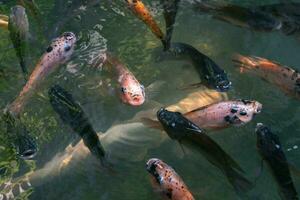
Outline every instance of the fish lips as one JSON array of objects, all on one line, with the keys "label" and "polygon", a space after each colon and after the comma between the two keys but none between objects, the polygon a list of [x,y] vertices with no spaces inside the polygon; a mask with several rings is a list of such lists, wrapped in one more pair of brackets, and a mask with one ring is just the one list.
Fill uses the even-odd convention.
[{"label": "fish lips", "polygon": [[148,160],[146,164],[146,170],[154,177],[156,181],[160,184],[161,183],[160,179],[161,180],[160,176],[157,172],[156,170],[157,164],[160,160],[155,158],[151,158],[153,159]]}]

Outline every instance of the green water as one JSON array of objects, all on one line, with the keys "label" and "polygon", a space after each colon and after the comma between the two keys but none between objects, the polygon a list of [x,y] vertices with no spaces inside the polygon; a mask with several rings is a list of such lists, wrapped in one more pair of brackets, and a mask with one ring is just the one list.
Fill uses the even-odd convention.
[{"label": "green water", "polygon": [[[44,169],[46,164],[56,156],[62,154],[70,143],[76,144],[78,137],[67,125],[63,124],[48,102],[47,90],[54,83],[58,83],[70,92],[82,105],[94,127],[98,132],[111,134],[117,141],[103,142],[109,153],[109,158],[115,167],[117,174],[110,174],[103,170],[95,158],[88,154],[78,152],[71,162],[60,170],[50,167],[47,173],[38,173],[32,181],[32,188],[22,195],[28,194],[30,199],[38,200],[43,199],[66,199],[137,200],[161,199],[157,192],[153,191],[148,174],[145,169],[145,162],[152,157],[160,158],[176,169],[197,199],[238,199],[231,186],[221,172],[209,163],[199,154],[191,153],[183,156],[180,146],[175,142],[163,136],[160,131],[147,128],[139,124],[125,122],[141,111],[151,108],[176,103],[191,91],[180,91],[175,88],[181,85],[197,82],[198,77],[193,68],[186,63],[174,61],[157,62],[156,57],[160,43],[140,20],[135,17],[121,1],[102,2],[90,7],[84,7],[81,1],[67,2],[56,0],[35,0],[43,14],[45,29],[43,36],[39,34],[40,27],[29,14],[30,29],[31,33],[29,59],[29,71],[33,70],[34,66],[52,39],[65,31],[73,31],[79,38],[73,58],[56,72],[42,85],[40,90],[31,100],[22,115],[23,123],[37,139],[39,146],[39,151],[34,162],[18,160],[14,155],[6,140],[3,121],[0,125],[0,170],[8,169],[1,176],[0,184],[15,179],[32,170]],[[226,70],[233,84],[233,89],[228,93],[229,99],[242,98],[255,99],[263,104],[263,111],[250,123],[242,127],[234,127],[209,134],[243,167],[249,179],[253,181],[259,172],[261,160],[257,153],[254,129],[257,122],[262,122],[272,128],[279,136],[288,160],[300,168],[299,153],[300,138],[299,101],[286,96],[275,87],[253,76],[240,74],[233,66],[231,59],[234,52],[249,55],[255,55],[277,61],[300,70],[299,60],[300,42],[291,36],[285,36],[280,33],[257,33],[230,25],[194,11],[190,3],[183,1],[178,14],[172,41],[184,42],[192,45],[215,61]],[[117,55],[146,87],[159,81],[165,81],[163,85],[156,87],[147,94],[147,101],[143,106],[136,108],[122,104],[114,92],[114,88],[103,87],[111,79],[110,75],[100,68],[95,70],[90,64],[99,52],[105,52],[107,49]],[[0,29],[0,104],[1,110],[17,96],[24,83],[19,65],[7,31]],[[265,165],[263,171],[254,188],[245,199],[259,199],[274,200],[279,199],[276,184]],[[148,0],[144,2],[149,6],[160,26],[165,27],[159,2]],[[10,0],[0,4],[0,13],[8,15],[10,7],[14,5],[14,1]],[[236,1],[246,6],[278,2],[253,0]],[[294,176],[294,182],[297,190],[300,191],[300,178]],[[54,158],[53,164],[59,165]]]}]

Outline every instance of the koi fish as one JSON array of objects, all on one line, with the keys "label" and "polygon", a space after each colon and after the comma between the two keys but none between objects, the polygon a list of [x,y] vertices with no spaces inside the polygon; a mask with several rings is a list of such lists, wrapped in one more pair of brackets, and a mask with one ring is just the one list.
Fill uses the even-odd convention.
[{"label": "koi fish", "polygon": [[20,120],[20,115],[22,111],[39,86],[43,81],[51,72],[55,71],[59,65],[65,63],[71,56],[74,50],[76,39],[75,33],[67,32],[66,33],[52,41],[51,45],[47,49],[45,54],[41,58],[35,68],[26,84],[23,88],[19,95],[11,104],[6,107],[5,112],[5,119],[4,119],[7,123],[7,132],[13,139],[13,144],[21,158],[28,159],[33,158],[37,151],[35,139],[31,137],[25,127]]},{"label": "koi fish", "polygon": [[8,29],[10,33],[10,37],[16,51],[16,54],[20,61],[20,65],[23,73],[25,81],[27,81],[28,69],[27,71],[26,62],[26,48],[29,36],[29,25],[27,16],[24,7],[18,5],[12,8],[11,9],[11,13],[9,17]]},{"label": "koi fish", "polygon": [[185,60],[190,61],[195,68],[199,75],[202,82],[196,84],[192,84],[191,87],[199,87],[199,85],[204,85],[211,89],[211,88],[219,91],[224,92],[228,91],[231,87],[231,82],[228,78],[226,72],[221,68],[212,60],[207,56],[203,54],[196,49],[190,45],[183,43],[172,43],[170,48],[168,51],[164,52],[162,56],[162,60],[167,59],[174,59]]},{"label": "koi fish", "polygon": [[145,101],[145,90],[144,86],[140,84],[138,80],[135,77],[124,64],[115,57],[114,57],[108,53],[106,55],[106,59],[104,63],[111,65],[111,66],[117,77],[117,79],[120,89],[120,96],[123,103],[128,104],[134,106],[138,106],[142,105]]},{"label": "koi fish", "polygon": [[273,133],[269,128],[261,123],[258,123],[255,130],[257,137],[257,149],[263,160],[267,163],[270,170],[279,188],[282,199],[287,200],[295,200],[299,199],[297,192],[294,185],[289,168],[288,162],[283,151],[282,146],[277,135]]},{"label": "koi fish", "polygon": [[252,8],[247,8],[235,5],[226,4],[222,5],[219,5],[215,3],[210,3],[203,1],[196,3],[196,9],[210,14],[215,18],[229,23],[239,27],[242,27],[257,31],[261,31],[268,32],[280,30],[282,27],[282,21],[271,14],[258,9]]},{"label": "koi fish", "polygon": [[172,36],[177,13],[180,1],[181,0],[161,0],[161,5],[162,3],[163,7],[164,12],[163,13],[165,21],[166,26],[166,30],[165,43],[164,51],[168,50],[170,47],[171,40]]},{"label": "koi fish", "polygon": [[234,188],[237,194],[241,195],[242,193],[246,192],[252,188],[252,183],[246,179],[243,175],[239,174],[244,172],[237,162],[229,155],[213,140],[200,128],[195,124],[186,118],[179,112],[171,112],[163,108],[161,108],[157,113],[157,117],[163,128],[170,138],[177,141],[181,144],[189,148],[193,148],[199,152],[213,165],[221,170],[227,178],[229,182]]},{"label": "koi fish", "polygon": [[148,160],[146,166],[147,171],[151,174],[152,182],[154,188],[158,188],[161,192],[162,196],[166,198],[166,199],[175,200],[194,200],[193,196],[181,178],[175,171],[174,169],[161,160],[155,158],[151,158],[153,159]]},{"label": "koi fish", "polygon": [[234,100],[232,101],[224,101],[199,108],[184,114],[185,117],[194,123],[198,126],[204,129],[222,129],[231,126],[231,125],[236,126],[240,126],[250,122],[256,114],[260,113],[263,105],[256,101],[244,100]]},{"label": "koi fish", "polygon": [[127,4],[134,14],[148,26],[151,30],[154,35],[159,39],[160,39],[164,47],[166,47],[166,43],[164,37],[165,37],[163,33],[156,22],[151,14],[147,8],[143,3],[141,0],[124,0],[128,3]]},{"label": "koi fish", "polygon": [[300,99],[300,74],[298,71],[286,66],[284,66],[279,63],[274,62],[263,58],[252,56],[247,56],[237,55],[233,60],[234,64],[239,67],[241,72],[247,72],[255,75],[275,85],[285,93],[298,99]]},{"label": "koi fish", "polygon": [[46,53],[43,54],[40,60],[35,67],[26,84],[23,88],[19,95],[8,107],[8,111],[14,115],[19,116],[22,110],[26,104],[35,92],[37,88],[48,75],[57,69],[58,66],[68,61],[72,54],[73,53],[76,41],[76,37],[74,33],[70,32],[65,32],[59,37],[53,40],[50,46],[46,49]]},{"label": "koi fish", "polygon": [[80,105],[73,99],[72,95],[58,85],[54,85],[49,89],[48,93],[51,105],[57,114],[59,115],[63,122],[67,123],[78,135],[82,138],[85,145],[90,151],[94,156],[100,160],[103,166],[105,162],[105,152],[100,142],[97,134],[93,128],[86,115]]}]

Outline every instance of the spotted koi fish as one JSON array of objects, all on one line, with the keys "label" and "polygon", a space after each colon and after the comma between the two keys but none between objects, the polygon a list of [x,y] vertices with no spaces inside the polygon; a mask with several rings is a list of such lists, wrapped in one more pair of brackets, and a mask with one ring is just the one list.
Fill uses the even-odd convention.
[{"label": "spotted koi fish", "polygon": [[143,3],[141,0],[125,0],[127,4],[134,14],[148,26],[156,37],[161,40],[162,43],[164,47],[166,46],[163,33],[147,8]]},{"label": "spotted koi fish", "polygon": [[71,56],[74,50],[75,45],[76,41],[76,37],[74,33],[70,32],[65,32],[59,37],[53,40],[51,44],[43,55],[30,76],[29,79],[17,98],[9,105],[8,110],[14,115],[18,117],[25,105],[32,96],[36,90],[43,80],[61,64],[65,63]]},{"label": "spotted koi fish", "polygon": [[204,107],[199,108],[184,114],[185,117],[190,120],[198,126],[205,129],[222,129],[231,126],[240,126],[250,122],[256,114],[260,113],[263,105],[256,101],[244,100],[234,100],[232,101],[225,101],[217,103],[212,104]]},{"label": "spotted koi fish", "polygon": [[145,90],[144,86],[140,84],[138,80],[135,77],[124,64],[121,63],[117,58],[112,56],[111,54],[107,53],[106,56],[106,60],[104,61],[106,64],[110,64],[117,77],[117,81],[118,81],[120,89],[120,97],[123,103],[128,104],[134,106],[138,106],[142,105],[145,101]]},{"label": "spotted koi fish", "polygon": [[285,93],[298,99],[300,99],[300,74],[298,71],[286,66],[284,66],[279,63],[274,62],[263,58],[251,56],[247,56],[237,55],[233,60],[236,66],[240,68],[240,72],[248,72],[257,76],[275,85],[279,88]]},{"label": "spotted koi fish", "polygon": [[159,188],[161,191],[162,196],[166,198],[166,199],[175,200],[194,200],[193,196],[183,181],[173,168],[168,165],[161,160],[154,158],[147,161],[146,168],[147,170],[151,175],[153,185],[155,188]]}]

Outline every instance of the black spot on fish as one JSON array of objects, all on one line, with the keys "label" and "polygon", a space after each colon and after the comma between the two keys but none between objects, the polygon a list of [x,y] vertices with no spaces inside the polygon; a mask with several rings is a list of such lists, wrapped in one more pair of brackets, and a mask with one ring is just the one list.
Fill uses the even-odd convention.
[{"label": "black spot on fish", "polygon": [[243,111],[240,111],[240,115],[244,116],[248,114],[247,113],[245,110],[241,110]]},{"label": "black spot on fish", "polygon": [[224,120],[230,124],[233,124],[239,120],[239,119],[236,115],[232,116],[226,115],[228,116],[224,117]]},{"label": "black spot on fish", "polygon": [[167,193],[166,191],[166,195],[170,200],[172,197],[172,189],[168,189]]},{"label": "black spot on fish", "polygon": [[50,46],[46,49],[46,53],[47,51],[48,53],[52,51],[54,49],[52,48],[54,47]]},{"label": "black spot on fish", "polygon": [[122,93],[126,93],[127,91],[128,90],[124,87],[121,87],[121,91]]},{"label": "black spot on fish", "polygon": [[249,100],[242,99],[241,101],[246,105],[251,103],[251,101]]},{"label": "black spot on fish", "polygon": [[233,113],[237,113],[238,109],[239,108],[234,108],[236,107],[232,108],[230,112]]}]

